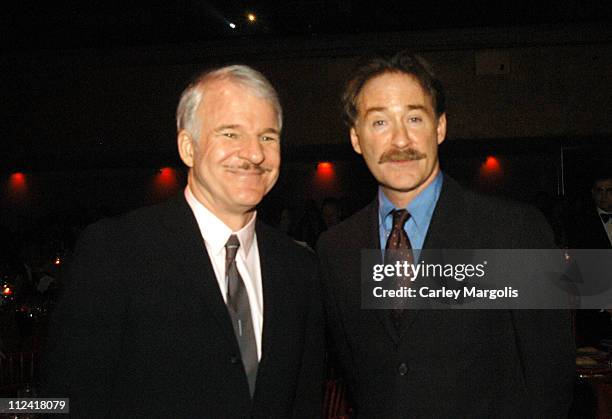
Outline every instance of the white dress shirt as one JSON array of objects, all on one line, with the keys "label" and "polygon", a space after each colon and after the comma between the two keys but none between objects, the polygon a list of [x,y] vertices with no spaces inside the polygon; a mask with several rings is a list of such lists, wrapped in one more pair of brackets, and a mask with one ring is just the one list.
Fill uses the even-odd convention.
[{"label": "white dress shirt", "polygon": [[261,344],[263,324],[263,297],[260,262],[255,230],[256,212],[250,220],[242,229],[234,232],[199,201],[195,198],[188,185],[185,189],[185,197],[195,216],[216,276],[220,291],[223,298],[227,304],[227,292],[228,286],[225,273],[225,246],[231,234],[236,234],[240,242],[240,246],[236,255],[237,268],[244,282],[248,296],[257,348],[258,359],[261,360]]},{"label": "white dress shirt", "polygon": [[[604,223],[600,215],[600,220],[602,223],[605,229],[608,236],[608,238],[612,246],[612,219],[609,219],[607,223]],[[597,207],[598,216],[599,215],[603,213],[609,213]]]}]

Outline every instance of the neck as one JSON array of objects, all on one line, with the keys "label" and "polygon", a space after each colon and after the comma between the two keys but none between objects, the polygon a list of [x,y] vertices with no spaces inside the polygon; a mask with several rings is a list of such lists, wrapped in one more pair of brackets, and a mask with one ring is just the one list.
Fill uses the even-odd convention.
[{"label": "neck", "polygon": [[411,190],[406,191],[398,190],[391,189],[385,186],[381,185],[381,189],[385,195],[393,205],[397,208],[405,208],[424,190],[434,181],[439,172],[439,168],[437,167],[426,181],[426,182]]},{"label": "neck", "polygon": [[199,203],[200,203],[234,232],[238,231],[250,222],[255,213],[255,208],[246,208],[240,212],[230,211],[217,205],[214,200],[209,199],[196,188],[193,188],[189,178],[188,181],[188,186],[191,193]]},{"label": "neck", "polygon": [[411,201],[418,195],[418,192],[412,191],[408,192],[398,191],[392,190],[383,186],[382,190],[385,195],[394,206],[396,208],[406,208]]},{"label": "neck", "polygon": [[243,214],[221,214],[211,211],[216,216],[234,232],[236,232],[243,228],[252,218],[254,214],[253,210]]}]

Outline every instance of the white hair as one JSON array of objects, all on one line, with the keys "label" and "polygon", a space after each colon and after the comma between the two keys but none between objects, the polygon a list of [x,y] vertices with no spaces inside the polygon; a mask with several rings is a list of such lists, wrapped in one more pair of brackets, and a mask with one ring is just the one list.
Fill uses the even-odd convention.
[{"label": "white hair", "polygon": [[242,85],[252,91],[256,96],[266,100],[272,105],[276,112],[278,120],[279,129],[282,128],[282,110],[277,92],[267,79],[261,73],[246,65],[231,65],[202,73],[182,92],[176,112],[177,133],[184,129],[188,132],[197,140],[199,137],[199,125],[197,115],[197,110],[200,105],[205,92],[206,84],[214,80],[227,79]]}]

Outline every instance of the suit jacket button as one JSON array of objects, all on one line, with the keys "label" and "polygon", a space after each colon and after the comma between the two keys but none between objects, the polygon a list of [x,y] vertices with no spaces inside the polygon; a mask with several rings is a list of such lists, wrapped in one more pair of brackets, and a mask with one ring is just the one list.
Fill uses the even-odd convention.
[{"label": "suit jacket button", "polygon": [[230,358],[230,362],[233,364],[237,364],[241,363],[241,361],[239,357],[235,356],[231,356]]},{"label": "suit jacket button", "polygon": [[400,376],[402,376],[406,375],[409,369],[407,365],[404,363],[400,363],[398,367],[398,372]]}]

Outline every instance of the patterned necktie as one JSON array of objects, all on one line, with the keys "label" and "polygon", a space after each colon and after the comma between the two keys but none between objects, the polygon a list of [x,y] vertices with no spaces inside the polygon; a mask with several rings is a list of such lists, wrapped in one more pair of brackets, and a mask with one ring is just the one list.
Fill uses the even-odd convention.
[{"label": "patterned necktie", "polygon": [[226,250],[226,277],[228,286],[227,299],[227,306],[239,346],[242,361],[248,381],[251,397],[253,397],[258,366],[258,360],[257,349],[250,308],[248,296],[243,280],[238,271],[235,257],[240,244],[236,235],[231,235],[225,246]]},{"label": "patterned necktie", "polygon": [[[403,264],[405,260],[409,265],[414,263],[412,248],[411,244],[404,228],[405,224],[410,217],[410,213],[405,210],[393,210],[393,224],[392,229],[386,243],[386,250],[390,250],[393,252],[387,252],[388,260],[385,261],[385,264],[394,264],[398,261]],[[391,319],[397,331],[402,328],[404,310],[401,306],[390,311]],[[410,276],[402,276],[395,277],[397,290],[402,287],[410,287],[411,283]]]}]

